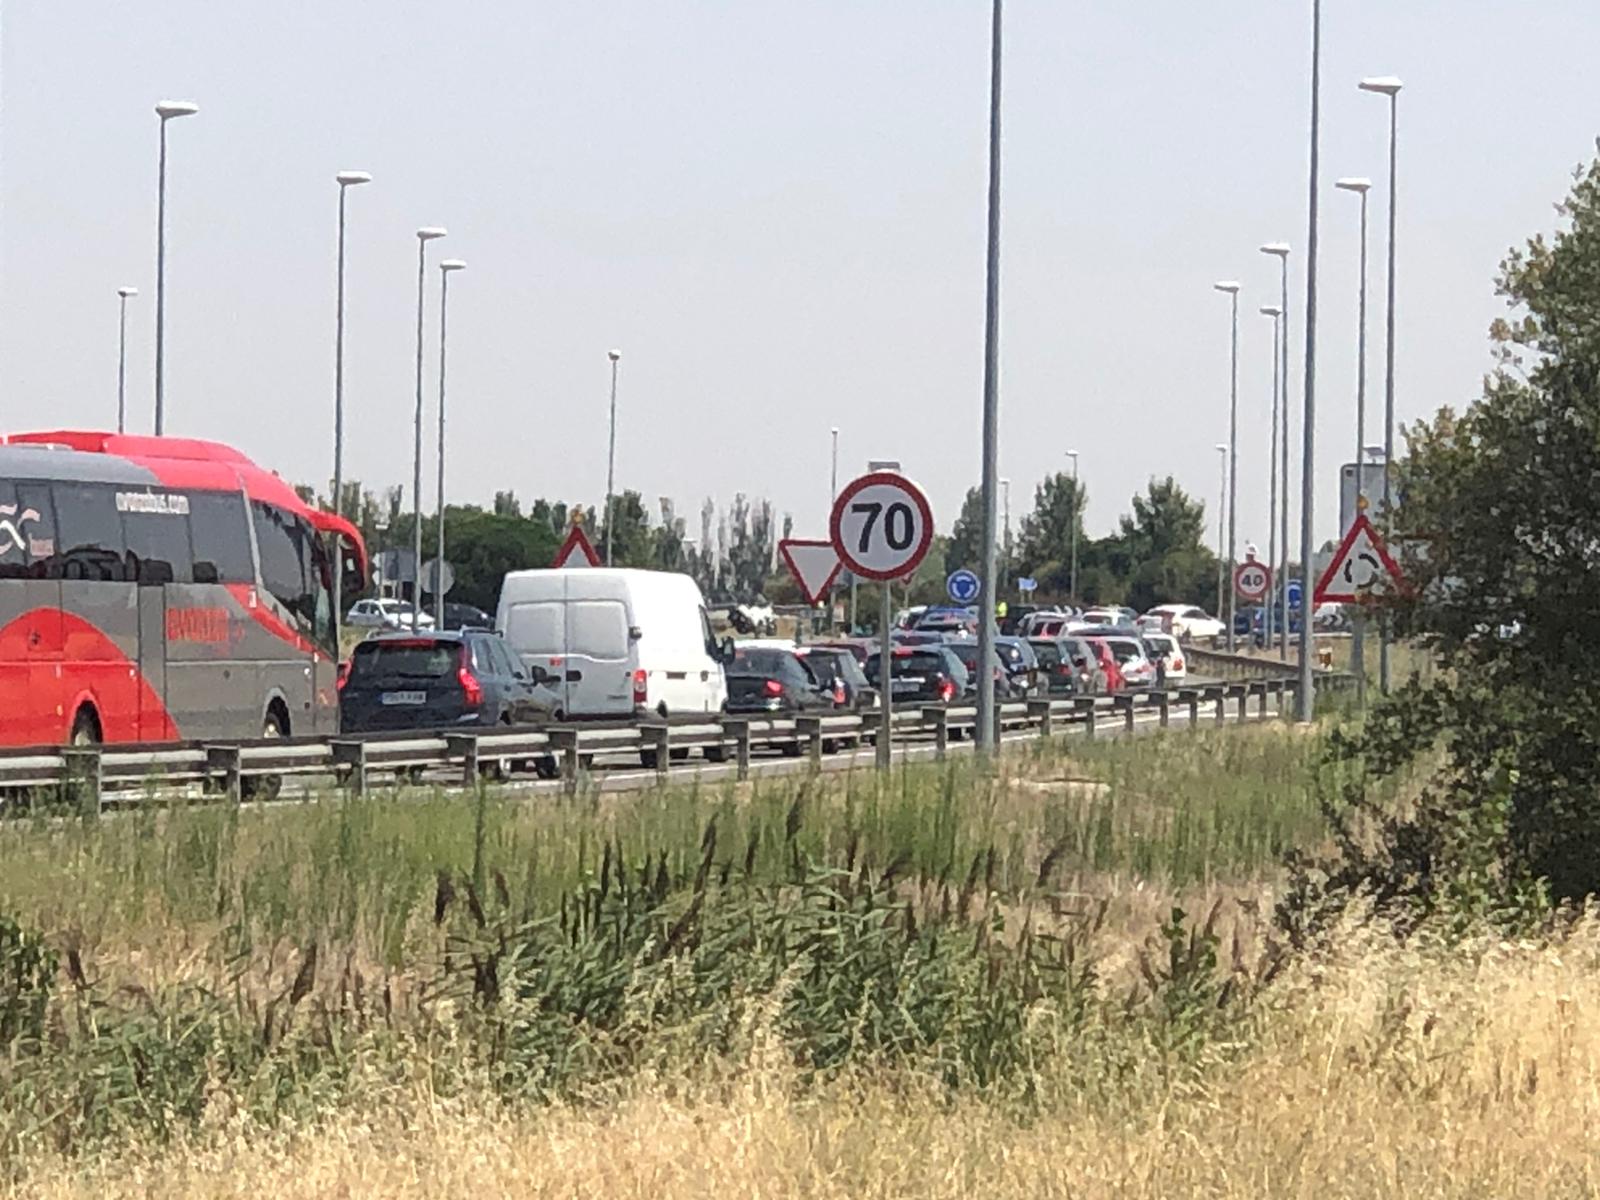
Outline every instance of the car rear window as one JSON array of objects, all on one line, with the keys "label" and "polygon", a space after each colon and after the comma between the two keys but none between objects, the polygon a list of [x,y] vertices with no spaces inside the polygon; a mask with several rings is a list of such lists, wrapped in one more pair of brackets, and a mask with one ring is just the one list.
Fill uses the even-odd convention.
[{"label": "car rear window", "polygon": [[1039,642],[1034,644],[1034,649],[1040,665],[1047,668],[1057,666],[1061,661],[1061,653],[1057,644],[1053,642]]},{"label": "car rear window", "polygon": [[761,648],[738,648],[735,652],[732,668],[735,673],[769,676],[777,676],[783,672],[788,658],[793,657],[787,651]]},{"label": "car rear window", "polygon": [[1106,644],[1119,665],[1127,663],[1144,657],[1143,651],[1139,644],[1128,639],[1106,639]]},{"label": "car rear window", "polygon": [[357,645],[352,658],[351,680],[362,680],[408,678],[413,679],[438,679],[452,674],[459,666],[459,643],[452,641],[438,641],[423,639],[407,639],[403,641],[367,642]]}]

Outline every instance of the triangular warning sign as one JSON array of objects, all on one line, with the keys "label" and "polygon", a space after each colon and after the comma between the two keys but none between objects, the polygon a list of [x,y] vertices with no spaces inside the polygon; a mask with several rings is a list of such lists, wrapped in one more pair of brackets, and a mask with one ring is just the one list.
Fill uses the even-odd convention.
[{"label": "triangular warning sign", "polygon": [[1380,535],[1363,512],[1353,522],[1317,585],[1313,603],[1354,603],[1377,594],[1404,589],[1404,582],[1399,569],[1387,550]]},{"label": "triangular warning sign", "polygon": [[599,567],[601,561],[590,541],[579,525],[574,525],[554,559],[553,568]]},{"label": "triangular warning sign", "polygon": [[817,604],[824,598],[843,566],[838,554],[830,541],[795,539],[785,539],[779,542],[779,552],[809,604]]}]

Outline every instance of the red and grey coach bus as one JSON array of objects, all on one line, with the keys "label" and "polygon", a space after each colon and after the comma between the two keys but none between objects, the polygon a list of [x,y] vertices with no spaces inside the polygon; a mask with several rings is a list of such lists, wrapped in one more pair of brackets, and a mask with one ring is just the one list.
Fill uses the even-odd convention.
[{"label": "red and grey coach bus", "polygon": [[90,744],[248,738],[336,732],[338,716],[336,627],[331,609],[331,538],[344,542],[349,596],[366,573],[365,551],[356,529],[340,517],[308,507],[285,482],[225,445],[202,441],[61,430],[11,435],[0,444],[0,745]]}]

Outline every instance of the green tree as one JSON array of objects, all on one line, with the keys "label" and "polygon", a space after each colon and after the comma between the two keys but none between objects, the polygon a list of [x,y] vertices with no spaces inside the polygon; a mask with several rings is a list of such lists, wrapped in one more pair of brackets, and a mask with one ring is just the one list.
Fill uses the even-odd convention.
[{"label": "green tree", "polygon": [[[648,515],[639,492],[630,489],[613,496],[611,518],[614,524],[611,565],[622,567],[648,567],[653,565],[653,539]],[[602,509],[602,522],[595,536],[595,548],[604,556],[608,533]]]},{"label": "green tree", "polygon": [[945,575],[964,568],[980,573],[983,566],[983,511],[981,491],[976,488],[969,488],[944,550],[943,564]]},{"label": "green tree", "polygon": [[1205,503],[1190,498],[1170,475],[1162,480],[1151,480],[1145,493],[1131,498],[1132,514],[1121,517],[1114,543],[1106,547],[1106,561],[1120,568],[1124,602],[1142,611],[1161,603],[1185,601],[1200,602],[1214,593],[1218,559],[1204,543]]},{"label": "green tree", "polygon": [[[1344,755],[1359,766],[1336,814],[1348,832],[1338,862],[1302,872],[1284,918],[1296,929],[1354,888],[1365,889],[1386,910],[1417,920],[1442,910],[1458,915],[1526,913],[1531,903],[1591,896],[1600,886],[1600,646],[1595,636],[1600,610],[1596,565],[1600,549],[1600,263],[1600,162],[1579,173],[1553,238],[1536,237],[1503,260],[1497,287],[1512,311],[1490,328],[1495,365],[1481,400],[1408,430],[1409,456],[1397,466],[1402,559],[1411,590],[1387,603],[1400,633],[1434,652],[1441,668],[1428,682],[1417,678],[1377,709],[1360,737],[1348,742]],[[1383,811],[1367,792],[1371,778],[1393,774],[1426,754],[1425,788],[1413,807],[1399,816]],[[1375,824],[1381,834],[1376,851],[1358,831]]]},{"label": "green tree", "polygon": [[1080,567],[1088,542],[1081,523],[1087,490],[1068,473],[1054,473],[1036,487],[1033,510],[1023,520],[1018,541],[1018,573],[1036,578],[1042,595],[1067,599],[1071,589],[1071,554],[1074,528],[1078,531]]}]

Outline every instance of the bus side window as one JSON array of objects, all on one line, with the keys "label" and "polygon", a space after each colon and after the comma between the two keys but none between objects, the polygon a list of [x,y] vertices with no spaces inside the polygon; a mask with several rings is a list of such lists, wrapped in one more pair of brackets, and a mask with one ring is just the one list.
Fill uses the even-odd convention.
[{"label": "bus side window", "polygon": [[148,586],[169,583],[187,584],[193,581],[193,557],[191,548],[188,515],[179,513],[147,513],[125,512],[123,516],[124,532],[132,572],[138,583]]},{"label": "bus side window", "polygon": [[204,584],[249,584],[255,582],[255,567],[250,553],[248,521],[243,497],[236,492],[190,493],[190,528],[193,551],[193,582]]},{"label": "bus side window", "polygon": [[129,579],[121,514],[117,511],[114,486],[56,482],[52,487],[57,519],[57,553],[52,574],[64,580],[108,581],[121,582]]},{"label": "bus side window", "polygon": [[306,571],[308,565],[297,518],[282,509],[259,501],[252,501],[251,506],[260,561],[262,586],[294,616],[303,631],[310,627],[313,614],[309,601],[310,597]]}]

